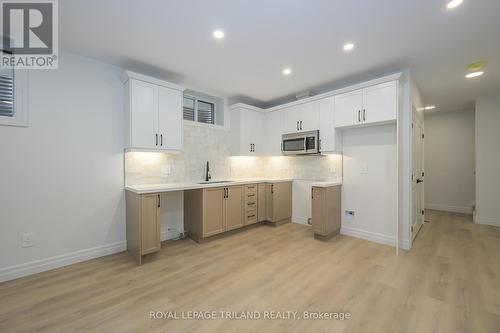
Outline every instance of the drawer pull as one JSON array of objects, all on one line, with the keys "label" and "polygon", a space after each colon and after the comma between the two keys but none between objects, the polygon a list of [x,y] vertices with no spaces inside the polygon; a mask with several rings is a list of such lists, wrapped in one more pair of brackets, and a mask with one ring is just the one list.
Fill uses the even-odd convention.
[{"label": "drawer pull", "polygon": [[247,186],[248,189],[253,189],[256,187],[254,186]]},{"label": "drawer pull", "polygon": [[247,218],[252,218],[256,216],[254,215],[251,215],[247,216]]},{"label": "drawer pull", "polygon": [[255,202],[251,202],[246,204],[249,206],[255,205]]},{"label": "drawer pull", "polygon": [[251,197],[255,196],[255,194],[247,194],[247,197]]}]

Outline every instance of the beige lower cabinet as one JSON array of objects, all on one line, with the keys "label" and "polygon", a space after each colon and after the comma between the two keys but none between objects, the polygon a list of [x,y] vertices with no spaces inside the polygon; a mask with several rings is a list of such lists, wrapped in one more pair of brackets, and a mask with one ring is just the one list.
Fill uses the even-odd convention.
[{"label": "beige lower cabinet", "polygon": [[266,184],[264,183],[260,183],[262,184],[258,184],[257,193],[257,220],[258,222],[262,222],[266,220],[267,216],[266,203],[267,199],[266,198]]},{"label": "beige lower cabinet", "polygon": [[312,187],[312,224],[315,238],[322,240],[326,240],[340,233],[341,221],[341,185],[326,187]]},{"label": "beige lower cabinet", "polygon": [[244,191],[243,186],[230,186],[226,187],[208,188],[184,191],[184,223],[190,237],[196,241],[228,231],[239,228],[244,227],[244,200],[243,195]]},{"label": "beige lower cabinet", "polygon": [[126,222],[127,244],[127,249],[134,257],[139,265],[142,263],[142,256],[159,251],[161,247],[160,238],[160,213],[161,199],[160,194],[137,194],[126,190]]},{"label": "beige lower cabinet", "polygon": [[292,208],[292,182],[279,182],[277,183],[270,183],[266,184],[266,221],[267,221],[275,225],[279,225],[284,223],[291,222]]}]

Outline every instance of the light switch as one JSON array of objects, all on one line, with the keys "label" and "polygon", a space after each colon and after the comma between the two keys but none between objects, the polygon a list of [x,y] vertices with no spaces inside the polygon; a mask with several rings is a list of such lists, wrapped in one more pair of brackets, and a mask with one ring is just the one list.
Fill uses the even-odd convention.
[{"label": "light switch", "polygon": [[362,162],[360,166],[360,173],[363,174],[368,174],[368,168],[367,163],[363,162]]}]

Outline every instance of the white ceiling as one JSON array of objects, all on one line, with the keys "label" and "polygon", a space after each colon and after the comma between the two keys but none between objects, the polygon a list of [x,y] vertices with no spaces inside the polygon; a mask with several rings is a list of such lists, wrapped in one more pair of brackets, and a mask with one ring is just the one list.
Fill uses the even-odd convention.
[{"label": "white ceiling", "polygon": [[[294,94],[308,90],[316,92],[397,71],[409,67],[427,104],[436,104],[439,110],[447,111],[469,108],[477,97],[500,92],[500,0],[465,0],[461,6],[453,10],[446,10],[446,0],[212,0],[148,0],[59,0],[60,48],[147,74],[155,75],[197,89],[259,106],[270,106],[293,99]],[[466,64],[483,59],[489,61],[484,76],[473,80],[464,79]],[[223,29],[226,36],[224,40],[216,40],[211,36],[215,28]],[[342,47],[346,41],[353,41],[356,46],[352,52],[346,54]],[[292,76],[285,77],[281,70],[287,66],[293,70]]]}]

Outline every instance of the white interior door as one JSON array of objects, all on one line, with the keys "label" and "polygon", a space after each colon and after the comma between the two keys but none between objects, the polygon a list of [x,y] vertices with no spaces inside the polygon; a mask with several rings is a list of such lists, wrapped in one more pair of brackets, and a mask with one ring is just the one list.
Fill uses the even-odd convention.
[{"label": "white interior door", "polygon": [[412,159],[413,163],[412,167],[413,171],[412,188],[413,212],[412,216],[411,237],[412,241],[414,240],[424,221],[424,174],[423,151],[424,144],[423,127],[422,122],[416,113],[416,111],[413,112],[412,141]]}]

